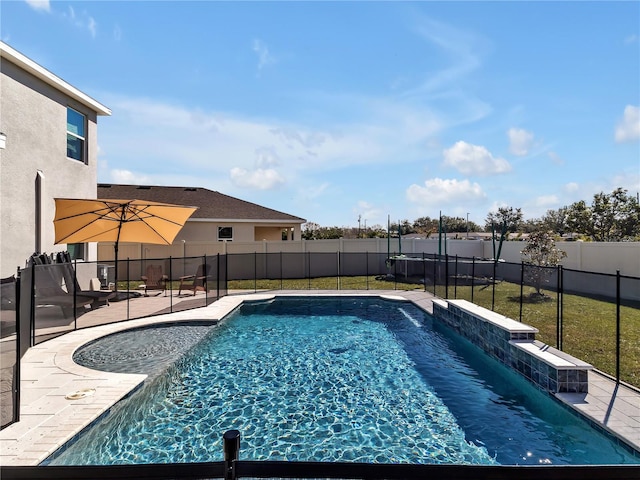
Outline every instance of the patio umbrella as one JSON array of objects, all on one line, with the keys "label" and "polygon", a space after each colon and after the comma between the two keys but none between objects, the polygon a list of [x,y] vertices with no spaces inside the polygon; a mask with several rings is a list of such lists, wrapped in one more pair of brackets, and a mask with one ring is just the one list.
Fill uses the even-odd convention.
[{"label": "patio umbrella", "polygon": [[197,207],[184,206],[141,200],[93,199],[79,199],[55,198],[56,212],[54,220],[55,234],[55,244],[66,243],[101,242],[114,242],[116,290],[118,274],[118,246],[120,241],[127,242],[161,244],[170,245],[187,220],[195,211]]}]

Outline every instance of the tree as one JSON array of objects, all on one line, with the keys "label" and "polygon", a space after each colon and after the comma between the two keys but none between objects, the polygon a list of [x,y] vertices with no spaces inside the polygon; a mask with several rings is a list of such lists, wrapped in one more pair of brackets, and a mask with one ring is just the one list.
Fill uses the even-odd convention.
[{"label": "tree", "polygon": [[413,228],[415,232],[424,235],[428,238],[432,234],[438,231],[438,220],[429,218],[428,216],[426,217],[420,217],[413,222]]},{"label": "tree", "polygon": [[591,237],[595,241],[619,241],[632,240],[640,236],[640,207],[637,198],[627,194],[626,189],[618,188],[608,195],[603,192],[595,194],[591,206],[587,206],[586,201],[579,201],[572,204],[567,210],[567,226],[571,231]]},{"label": "tree", "polygon": [[387,236],[387,230],[380,225],[377,224],[370,227],[367,227],[365,234],[367,238],[386,238]]},{"label": "tree", "polygon": [[568,232],[567,223],[569,207],[562,207],[557,210],[548,210],[543,216],[540,221],[540,229],[553,232],[559,235],[563,235]]},{"label": "tree", "polygon": [[328,239],[336,239],[340,238],[344,236],[344,232],[342,228],[338,227],[322,227],[318,224],[313,222],[308,222],[302,225],[302,231],[301,235],[303,239],[307,240]]},{"label": "tree", "polygon": [[467,223],[466,219],[462,217],[456,217],[442,216],[442,221],[447,233],[456,232],[466,232],[467,228],[471,231],[475,231],[479,227],[473,222]]},{"label": "tree", "polygon": [[539,299],[546,296],[542,293],[542,284],[549,281],[549,275],[556,270],[548,268],[558,266],[562,258],[566,257],[566,252],[556,248],[553,233],[549,231],[540,230],[529,235],[525,248],[521,251],[522,259],[529,267],[525,269],[525,277],[530,281],[536,289],[535,293]]},{"label": "tree", "polygon": [[523,214],[521,208],[505,207],[500,207],[497,212],[490,212],[487,216],[485,223],[485,231],[492,232],[492,225],[493,225],[500,230],[500,226],[506,225],[506,232],[516,232],[521,229],[523,222]]}]

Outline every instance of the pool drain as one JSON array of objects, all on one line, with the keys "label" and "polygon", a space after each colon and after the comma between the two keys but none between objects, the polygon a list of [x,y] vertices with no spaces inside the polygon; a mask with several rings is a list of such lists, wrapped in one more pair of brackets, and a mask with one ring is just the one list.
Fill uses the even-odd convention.
[{"label": "pool drain", "polygon": [[95,389],[89,388],[85,389],[83,389],[66,395],[64,399],[71,400],[78,400],[92,395],[95,393]]}]

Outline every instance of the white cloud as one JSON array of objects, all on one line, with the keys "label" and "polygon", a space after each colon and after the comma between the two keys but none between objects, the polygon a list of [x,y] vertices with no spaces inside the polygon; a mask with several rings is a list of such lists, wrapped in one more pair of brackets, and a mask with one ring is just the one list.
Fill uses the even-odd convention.
[{"label": "white cloud", "polygon": [[150,183],[150,178],[144,175],[138,174],[128,170],[118,169],[112,169],[109,174],[113,183],[126,184],[146,184]]},{"label": "white cloud", "polygon": [[467,203],[470,204],[487,198],[485,194],[478,183],[472,183],[468,180],[447,179],[433,178],[425,181],[424,186],[413,184],[408,187],[406,194],[408,201],[419,204],[423,206],[442,206],[450,204],[458,205]]},{"label": "white cloud", "polygon": [[320,197],[329,189],[330,185],[328,182],[323,182],[325,183],[317,184],[313,183],[305,188],[299,188],[299,196],[305,200],[312,200]]},{"label": "white cloud", "polygon": [[632,105],[627,105],[625,108],[623,117],[618,124],[615,131],[615,141],[619,143],[634,141],[640,139],[640,108]]},{"label": "white cloud", "polygon": [[537,207],[541,207],[550,208],[555,206],[559,203],[559,199],[557,195],[550,194],[552,195],[546,195],[540,196],[534,199],[533,205]]},{"label": "white cloud", "polygon": [[570,182],[566,184],[565,183],[564,189],[566,192],[571,193],[577,192],[579,189],[580,188],[578,184],[574,182]]},{"label": "white cloud", "polygon": [[555,152],[553,151],[549,151],[548,154],[549,157],[554,164],[558,165],[562,165],[564,164],[564,160]]},{"label": "white cloud", "polygon": [[[70,4],[65,12],[56,11],[54,14],[56,18],[61,18],[69,22],[78,28],[88,30],[93,38],[95,38],[97,34],[97,21],[84,10],[79,16]],[[33,10],[50,13],[52,12],[50,0],[24,0]]]},{"label": "white cloud", "polygon": [[89,17],[87,23],[87,27],[89,30],[93,38],[97,37],[96,36],[96,32],[97,26],[96,22],[93,17]]},{"label": "white cloud", "polygon": [[490,175],[504,173],[511,170],[510,164],[504,159],[498,157],[494,157],[484,146],[479,146],[467,143],[463,141],[459,141],[450,148],[443,151],[445,165],[455,168],[460,172],[466,175]]},{"label": "white cloud", "polygon": [[638,35],[636,34],[630,34],[632,35],[628,35],[624,40],[624,43],[628,45],[629,44],[633,44],[637,42],[638,40]]},{"label": "white cloud", "polygon": [[270,147],[261,147],[256,150],[256,165],[261,168],[266,167],[272,167],[279,166],[280,162],[274,148]]},{"label": "white cloud", "polygon": [[50,1],[48,0],[25,0],[26,3],[33,9],[37,11],[43,11],[50,12],[51,10],[50,5]]},{"label": "white cloud", "polygon": [[255,170],[251,171],[242,168],[236,167],[231,169],[230,174],[231,179],[234,184],[235,185],[242,188],[253,188],[261,190],[270,190],[279,186],[285,182],[284,178],[274,169],[265,169],[259,168]]},{"label": "white cloud", "polygon": [[69,5],[66,12],[61,13],[61,16],[64,18],[77,28],[81,29],[85,29],[89,31],[92,37],[95,38],[97,34],[97,23],[94,18],[85,11],[84,10],[78,15],[73,7]]},{"label": "white cloud", "polygon": [[429,18],[421,17],[418,21],[416,32],[437,47],[449,57],[450,63],[448,67],[437,72],[426,80],[417,90],[413,90],[412,94],[419,91],[426,92],[432,92],[444,88],[448,90],[459,80],[469,75],[480,67],[482,55],[487,48],[488,42],[483,38],[470,31],[461,30],[448,24],[436,21]]},{"label": "white cloud", "polygon": [[[378,105],[366,111],[370,114],[366,122],[332,126],[326,129],[276,120],[251,119],[234,114],[189,109],[182,106],[140,98],[132,98],[103,94],[100,99],[113,110],[112,119],[100,125],[100,143],[109,149],[104,158],[112,167],[147,173],[154,178],[165,173],[181,171],[198,171],[201,178],[229,178],[230,167],[239,168],[248,173],[261,169],[266,172],[277,167],[277,171],[286,173],[287,179],[299,178],[301,172],[324,172],[343,169],[356,165],[386,164],[391,157],[395,163],[415,161],[429,156],[425,146],[428,136],[438,129],[437,122],[430,123],[429,116],[421,112],[409,115],[412,111],[407,107],[385,109]],[[250,185],[256,183],[243,180],[236,174],[236,184]],[[277,183],[276,176],[271,174],[270,181]],[[407,121],[400,122],[406,113]]]},{"label": "white cloud", "polygon": [[382,217],[384,213],[382,209],[374,205],[367,201],[359,200],[357,203],[356,207],[352,209],[352,213],[356,219],[359,215],[361,219],[361,227],[364,228],[365,226],[372,227],[378,219]]},{"label": "white cloud", "polygon": [[252,50],[258,55],[258,71],[260,72],[264,67],[275,64],[276,60],[274,56],[270,53],[268,47],[262,40],[256,39],[253,41]]},{"label": "white cloud", "polygon": [[510,145],[509,149],[512,154],[519,156],[526,156],[529,152],[530,149],[533,144],[534,136],[532,133],[527,131],[523,129],[511,128],[508,132],[509,142],[510,140]]}]

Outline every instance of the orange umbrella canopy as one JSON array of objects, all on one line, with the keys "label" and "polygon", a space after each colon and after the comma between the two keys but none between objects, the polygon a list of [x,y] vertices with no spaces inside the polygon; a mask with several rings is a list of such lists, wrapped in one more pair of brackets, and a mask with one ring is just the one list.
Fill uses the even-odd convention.
[{"label": "orange umbrella canopy", "polygon": [[55,234],[55,243],[116,242],[116,252],[118,242],[127,242],[161,244],[171,244],[187,220],[198,208],[140,200],[92,199],[77,199],[55,198],[56,212],[54,220]]}]

